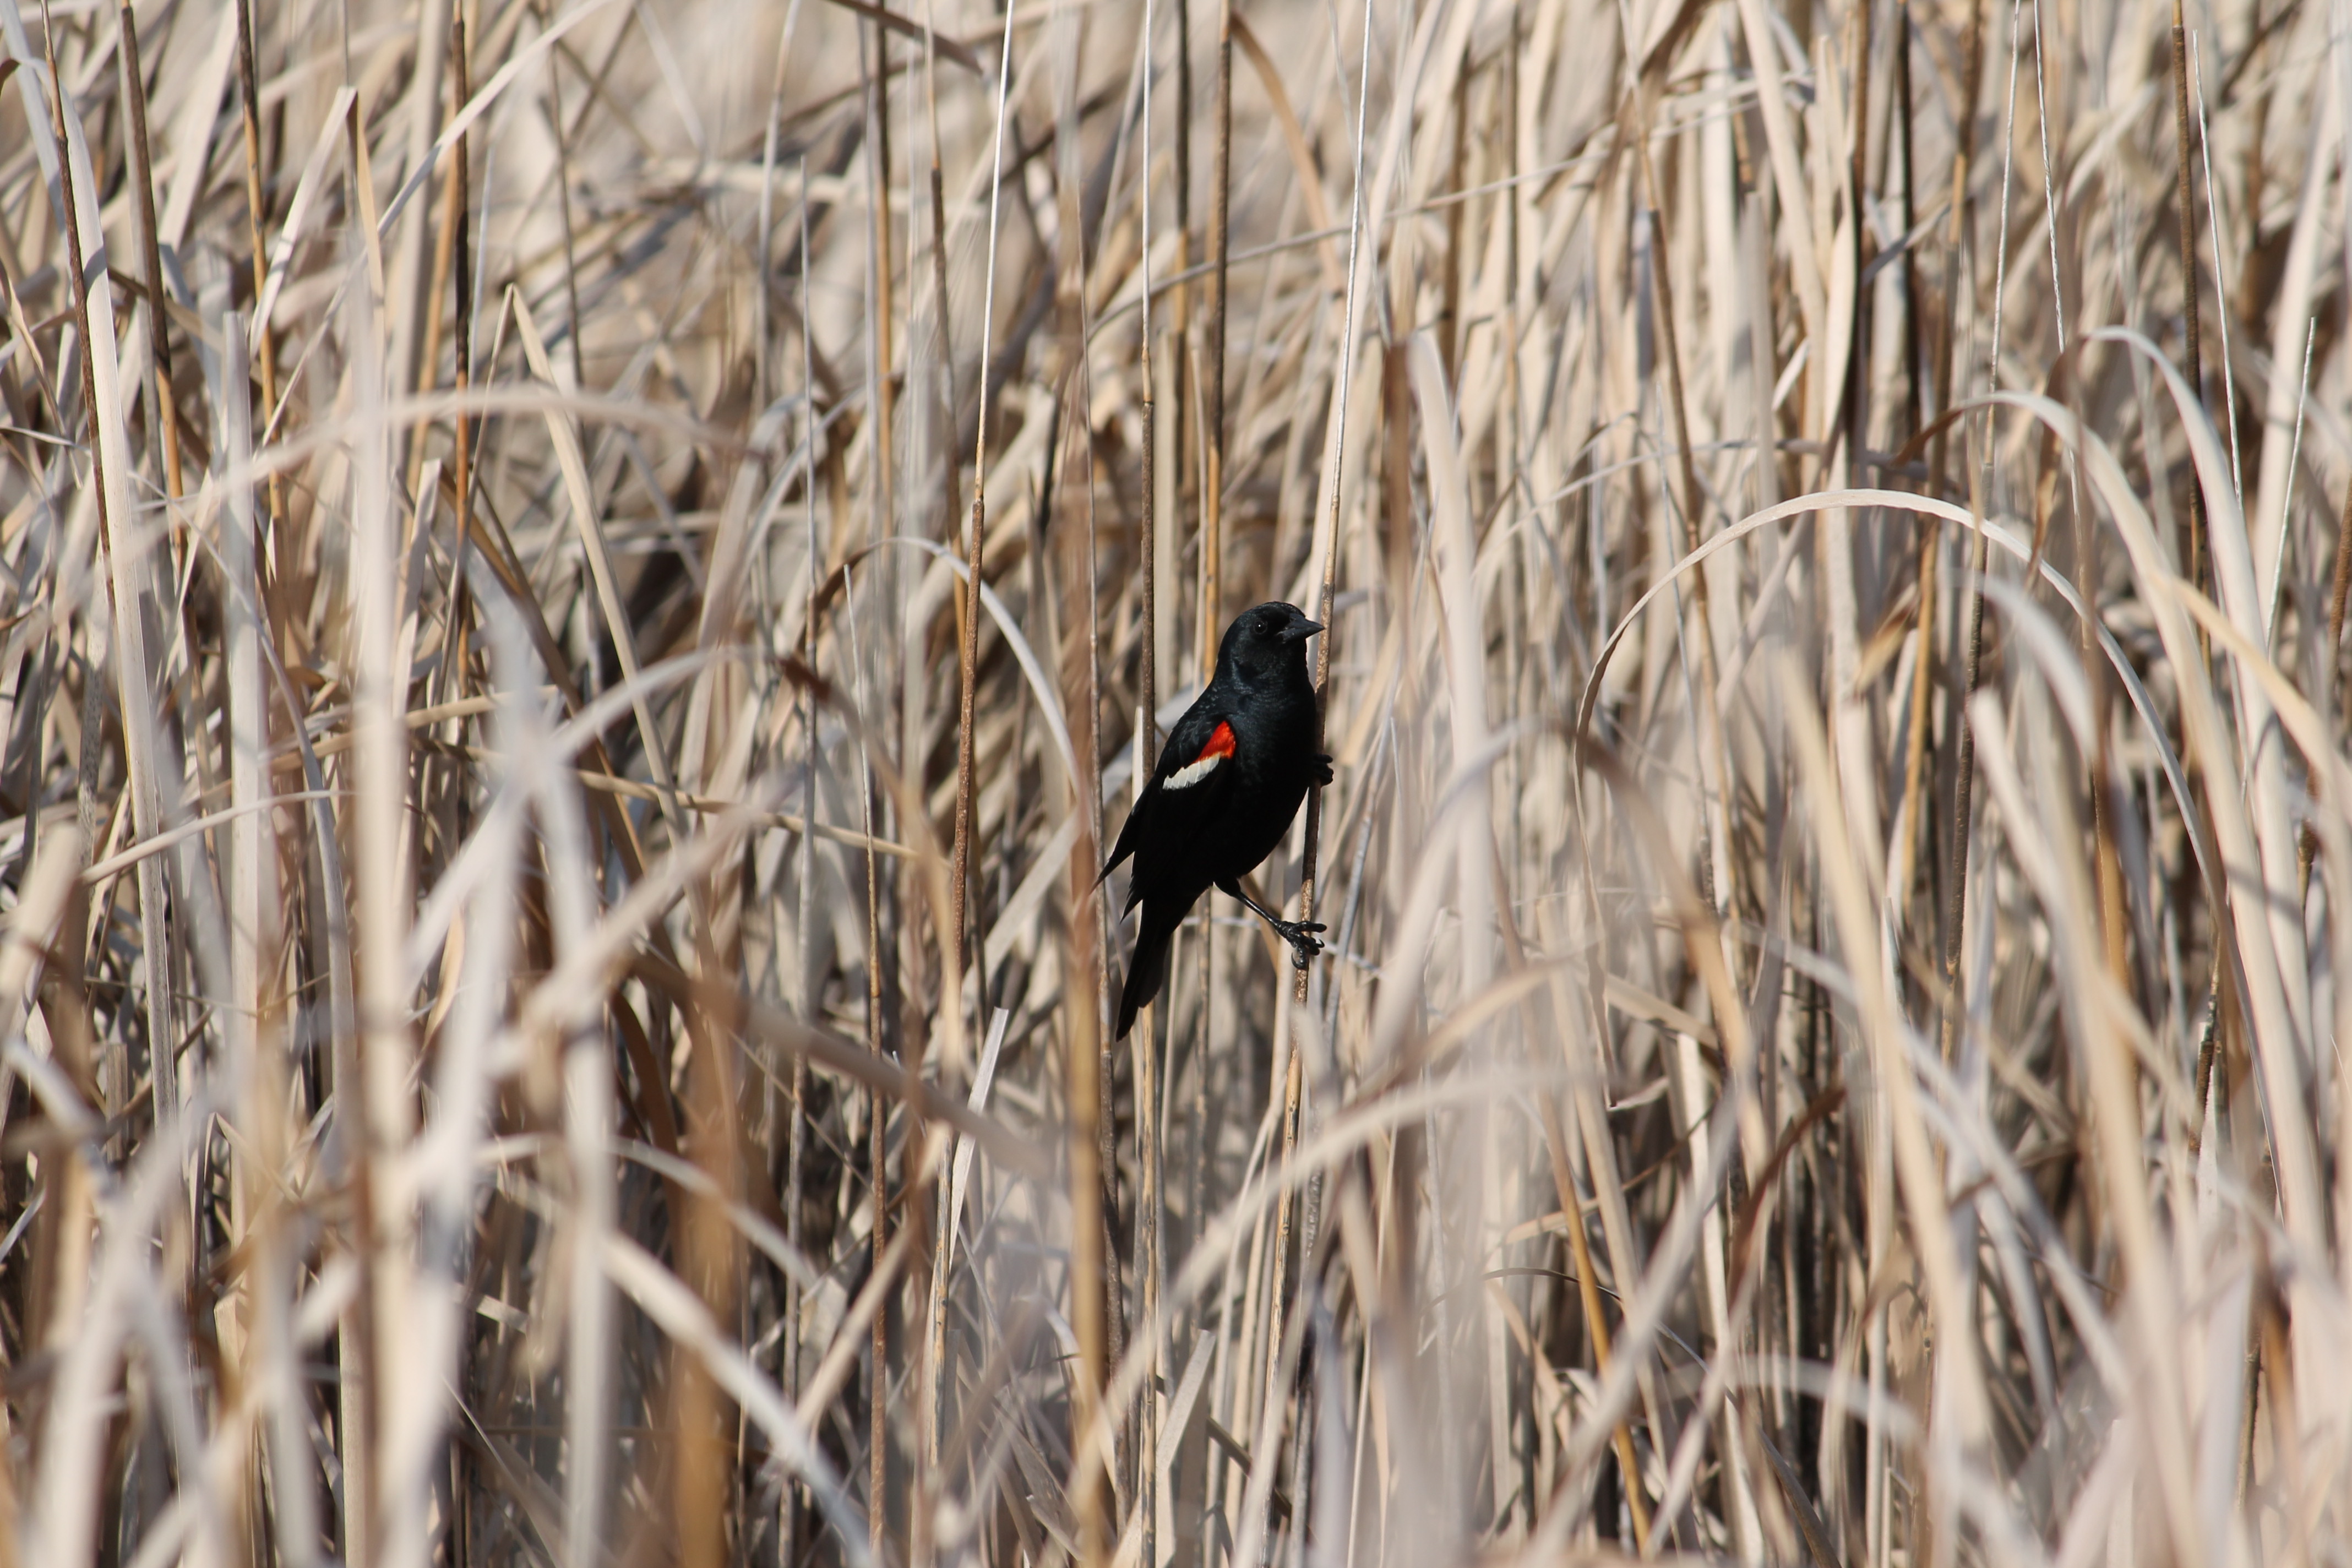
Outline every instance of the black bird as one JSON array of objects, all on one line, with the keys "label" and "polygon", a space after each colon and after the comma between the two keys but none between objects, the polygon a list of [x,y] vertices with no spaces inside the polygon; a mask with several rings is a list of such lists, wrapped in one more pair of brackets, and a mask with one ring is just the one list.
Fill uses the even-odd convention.
[{"label": "black bird", "polygon": [[1125,1037],[1138,1013],[1162,987],[1170,940],[1197,900],[1213,885],[1266,920],[1290,946],[1300,969],[1321,949],[1319,923],[1286,921],[1245,894],[1239,879],[1261,863],[1284,838],[1310,784],[1331,782],[1330,758],[1317,752],[1317,697],[1305,658],[1305,640],[1324,628],[1292,605],[1273,601],[1244,613],[1226,629],[1212,680],[1172,729],[1153,773],[1134,805],[1102,875],[1133,856],[1135,865],[1125,910],[1144,909],[1121,998],[1117,1035]]}]

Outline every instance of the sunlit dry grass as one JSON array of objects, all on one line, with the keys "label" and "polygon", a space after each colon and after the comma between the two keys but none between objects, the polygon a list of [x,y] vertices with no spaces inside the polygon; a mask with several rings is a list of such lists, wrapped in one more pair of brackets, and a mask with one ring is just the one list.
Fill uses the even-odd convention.
[{"label": "sunlit dry grass", "polygon": [[[0,1563],[130,1565],[1440,1564],[1682,1556],[1840,1566],[2352,1562],[2351,776],[2340,710],[2352,486],[2347,180],[2352,49],[2341,5],[1521,0],[731,4],[722,0],[0,4]],[[1272,597],[1315,614],[1335,774],[1257,881],[1334,939],[1309,973],[1219,894],[1180,935],[1169,988],[1128,1042],[1108,1041],[1124,936],[1099,851],[1233,614]]]}]

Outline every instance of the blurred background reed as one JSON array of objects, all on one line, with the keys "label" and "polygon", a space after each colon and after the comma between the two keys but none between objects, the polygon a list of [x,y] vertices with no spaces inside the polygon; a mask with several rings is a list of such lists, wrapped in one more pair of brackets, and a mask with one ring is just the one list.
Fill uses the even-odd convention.
[{"label": "blurred background reed", "polygon": [[[1846,1566],[2346,1563],[2352,1489],[2352,811],[2341,655],[2352,530],[2352,14],[2340,0],[0,0],[0,1563],[131,1565],[1451,1564],[1677,1556]],[[1297,979],[1265,929],[1212,894],[1180,937],[1170,987],[1127,1041],[1108,1027],[1124,942],[1098,854],[1234,613],[1278,597],[1315,614],[1335,774],[1257,881],[1329,926],[1334,950]]]}]

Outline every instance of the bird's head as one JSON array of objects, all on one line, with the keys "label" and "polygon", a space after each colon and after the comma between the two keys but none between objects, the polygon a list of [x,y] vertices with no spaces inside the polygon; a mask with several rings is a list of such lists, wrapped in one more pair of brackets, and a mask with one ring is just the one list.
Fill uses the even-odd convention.
[{"label": "bird's head", "polygon": [[1304,668],[1305,639],[1325,628],[1292,605],[1269,601],[1243,613],[1229,626],[1220,647],[1220,664],[1251,675],[1279,673],[1288,668]]}]

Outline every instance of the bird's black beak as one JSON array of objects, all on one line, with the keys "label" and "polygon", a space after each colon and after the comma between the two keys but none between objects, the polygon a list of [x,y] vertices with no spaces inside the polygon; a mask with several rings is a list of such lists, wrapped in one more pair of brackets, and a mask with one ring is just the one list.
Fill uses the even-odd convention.
[{"label": "bird's black beak", "polygon": [[1285,642],[1302,641],[1313,635],[1325,629],[1322,624],[1302,617],[1286,629],[1282,636]]}]

